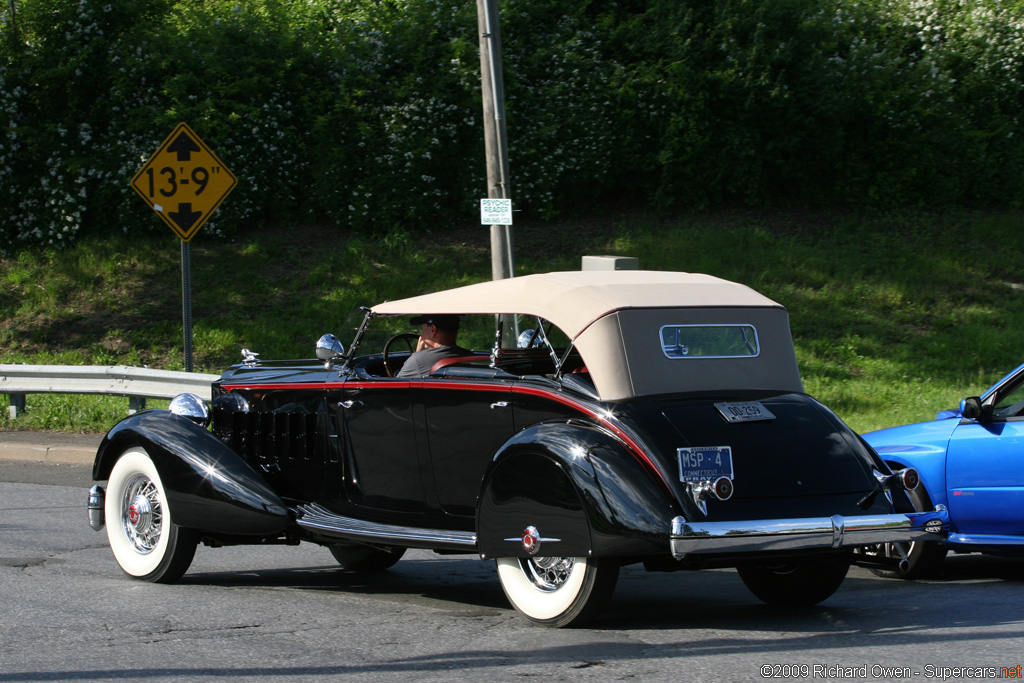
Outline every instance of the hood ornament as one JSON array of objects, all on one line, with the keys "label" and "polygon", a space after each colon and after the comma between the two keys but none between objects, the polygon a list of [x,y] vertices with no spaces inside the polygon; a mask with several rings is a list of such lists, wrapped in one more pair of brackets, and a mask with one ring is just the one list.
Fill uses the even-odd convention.
[{"label": "hood ornament", "polygon": [[259,353],[252,351],[247,348],[242,348],[241,353],[243,359],[242,363],[249,367],[255,367],[259,362]]}]

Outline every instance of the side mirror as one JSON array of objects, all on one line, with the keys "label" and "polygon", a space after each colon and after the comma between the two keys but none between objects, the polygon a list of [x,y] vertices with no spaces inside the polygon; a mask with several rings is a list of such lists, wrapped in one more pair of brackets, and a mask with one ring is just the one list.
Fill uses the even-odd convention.
[{"label": "side mirror", "polygon": [[344,348],[342,343],[332,334],[324,334],[318,341],[316,345],[316,357],[327,364],[344,353]]},{"label": "side mirror", "polygon": [[969,397],[961,400],[959,410],[961,417],[969,419],[978,419],[981,415],[982,411],[981,400],[977,397]]}]

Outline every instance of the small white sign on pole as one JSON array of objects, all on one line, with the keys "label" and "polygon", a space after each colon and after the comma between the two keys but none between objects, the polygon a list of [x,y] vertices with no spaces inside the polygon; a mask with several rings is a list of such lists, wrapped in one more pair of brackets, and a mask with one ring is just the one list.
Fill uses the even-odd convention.
[{"label": "small white sign on pole", "polygon": [[500,198],[480,199],[481,217],[481,225],[512,225],[512,200]]}]

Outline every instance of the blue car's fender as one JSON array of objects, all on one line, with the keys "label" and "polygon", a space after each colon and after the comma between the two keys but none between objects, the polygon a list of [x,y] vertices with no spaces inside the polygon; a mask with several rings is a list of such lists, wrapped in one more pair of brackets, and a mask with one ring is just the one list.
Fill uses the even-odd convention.
[{"label": "blue car's fender", "polygon": [[540,555],[603,557],[622,557],[664,554],[669,550],[670,520],[679,513],[670,496],[649,472],[645,471],[620,440],[593,424],[575,421],[540,423],[518,433],[499,450],[485,476],[477,514],[478,549],[482,557],[526,557],[532,554],[522,539],[529,528],[535,528],[544,548]]},{"label": "blue car's fender", "polygon": [[149,455],[160,476],[177,525],[222,536],[267,536],[279,534],[290,524],[291,517],[283,501],[242,458],[208,431],[186,418],[161,410],[149,410],[130,416],[113,427],[100,444],[93,469],[93,480],[107,480],[117,458],[129,448],[140,447]]},{"label": "blue car's fender", "polygon": [[864,439],[879,455],[884,461],[895,465],[894,469],[905,467],[913,467],[918,470],[922,483],[933,505],[947,504],[946,489],[946,453],[950,437],[960,421],[958,417],[895,427],[867,433],[862,435]]}]

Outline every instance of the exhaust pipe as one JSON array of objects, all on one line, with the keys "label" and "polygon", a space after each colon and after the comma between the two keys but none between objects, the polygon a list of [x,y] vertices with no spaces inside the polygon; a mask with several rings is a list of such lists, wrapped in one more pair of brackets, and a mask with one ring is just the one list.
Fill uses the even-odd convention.
[{"label": "exhaust pipe", "polygon": [[892,557],[854,553],[852,560],[853,564],[862,567],[870,569],[878,569],[891,571],[898,570],[901,575],[907,573],[910,569],[910,565],[909,560]]},{"label": "exhaust pipe", "polygon": [[864,549],[872,552],[868,553],[861,551],[854,552],[853,563],[861,567],[872,569],[880,569],[889,571],[898,570],[899,574],[904,575],[910,571],[911,566],[908,554],[909,544],[902,542],[894,542],[872,546]]},{"label": "exhaust pipe", "polygon": [[894,543],[890,545],[898,552],[900,559],[898,564],[899,572],[902,574],[906,574],[910,569],[910,564],[906,549],[905,548],[905,544],[901,543]]}]

